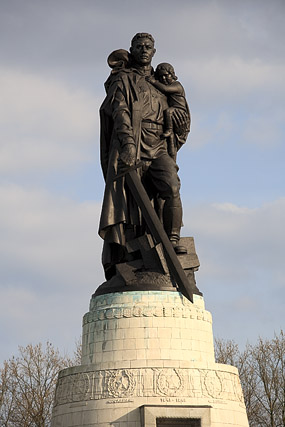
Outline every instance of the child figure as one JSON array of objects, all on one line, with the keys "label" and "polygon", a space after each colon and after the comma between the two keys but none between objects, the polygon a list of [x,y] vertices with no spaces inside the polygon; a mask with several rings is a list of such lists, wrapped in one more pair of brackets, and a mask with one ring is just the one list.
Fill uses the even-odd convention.
[{"label": "child figure", "polygon": [[168,150],[171,157],[176,158],[176,151],[174,145],[173,124],[172,115],[175,110],[181,110],[189,116],[189,112],[184,89],[180,82],[178,82],[175,73],[174,69],[172,65],[167,63],[161,63],[156,68],[154,76],[147,77],[147,80],[156,87],[160,91],[167,96],[168,100],[169,107],[164,111],[165,117],[165,130],[161,137],[165,138],[169,138]]}]

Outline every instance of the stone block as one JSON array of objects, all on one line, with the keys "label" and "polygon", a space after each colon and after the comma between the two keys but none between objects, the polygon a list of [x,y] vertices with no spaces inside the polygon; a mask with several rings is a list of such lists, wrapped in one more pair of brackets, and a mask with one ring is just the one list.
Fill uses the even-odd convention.
[{"label": "stone block", "polygon": [[144,348],[142,349],[137,349],[136,352],[136,360],[146,360],[146,349]]},{"label": "stone block", "polygon": [[115,339],[113,342],[113,350],[123,350],[124,346],[124,341],[119,339]]},{"label": "stone block", "polygon": [[159,338],[159,345],[161,349],[168,349],[169,351],[170,347],[170,338]]},{"label": "stone block", "polygon": [[82,424],[84,427],[89,425],[93,425],[98,422],[97,412],[95,413],[91,410],[86,410],[88,411],[84,411],[82,415]]},{"label": "stone block", "polygon": [[116,330],[115,336],[115,340],[123,340],[125,337],[126,333],[125,329],[121,328],[120,328]]},{"label": "stone block", "polygon": [[137,338],[135,341],[136,350],[137,349],[145,349],[147,346],[147,339],[143,338]]},{"label": "stone block", "polygon": [[134,349],[130,350],[126,349],[128,350],[124,350],[123,355],[122,353],[123,358],[122,360],[126,359],[127,360],[136,360],[137,356],[137,350]]},{"label": "stone block", "polygon": [[160,359],[161,355],[161,350],[157,348],[153,348],[151,349],[146,349],[146,357],[147,361],[149,359]]},{"label": "stone block", "polygon": [[123,342],[123,345],[124,349],[128,350],[132,350],[136,349],[136,339],[132,338],[125,338]]},{"label": "stone block", "polygon": [[[122,329],[126,331],[127,331],[130,326],[130,319],[128,318],[122,318],[118,323],[116,330],[117,329]],[[112,324],[112,322],[109,323]]]},{"label": "stone block", "polygon": [[109,341],[111,340],[107,341],[103,341],[102,344],[102,351],[103,353],[109,351],[107,352],[111,352],[113,349],[113,341]]},{"label": "stone block", "polygon": [[171,356],[170,349],[161,349],[161,358],[162,360],[166,360],[171,359]]},{"label": "stone block", "polygon": [[181,331],[182,327],[181,326],[178,328],[172,328],[171,333],[171,338],[176,339],[180,339],[181,337]]},{"label": "stone block", "polygon": [[146,340],[147,348],[148,349],[156,349],[160,348],[160,344],[158,339],[156,338],[150,338]]},{"label": "stone block", "polygon": [[114,361],[117,357],[117,354],[121,352],[119,352],[107,351],[103,353],[102,358],[103,361],[106,362]]},{"label": "stone block", "polygon": [[171,339],[170,342],[170,348],[172,349],[176,349],[174,350],[178,349],[179,351],[182,347],[182,343],[181,339]]},{"label": "stone block", "polygon": [[147,366],[147,362],[149,362],[144,358],[138,358],[135,360],[130,361],[130,367],[133,368],[142,368]]},{"label": "stone block", "polygon": [[[142,318],[141,327],[146,328],[152,328],[153,326],[153,322],[154,319],[150,317],[144,317]],[[154,327],[158,327],[156,326],[154,326]]]},{"label": "stone block", "polygon": [[161,338],[169,338],[170,340],[171,336],[172,328],[162,327],[158,329],[158,337]]},{"label": "stone block", "polygon": [[141,326],[141,318],[139,317],[133,317],[130,322],[130,327],[131,329],[140,328]]}]

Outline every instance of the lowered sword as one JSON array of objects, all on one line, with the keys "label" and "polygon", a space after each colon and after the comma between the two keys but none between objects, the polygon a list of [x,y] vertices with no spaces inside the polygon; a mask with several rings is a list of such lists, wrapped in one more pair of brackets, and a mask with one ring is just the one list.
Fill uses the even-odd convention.
[{"label": "lowered sword", "polygon": [[115,177],[116,180],[123,176],[124,176],[132,195],[141,211],[145,221],[152,235],[157,243],[161,243],[163,246],[167,263],[171,274],[175,280],[182,293],[193,303],[193,289],[182,267],[175,251],[167,235],[161,222],[158,217],[156,212],[152,205],[144,187],[138,175],[136,170],[142,166],[144,162],[139,162],[139,163],[129,168]]}]

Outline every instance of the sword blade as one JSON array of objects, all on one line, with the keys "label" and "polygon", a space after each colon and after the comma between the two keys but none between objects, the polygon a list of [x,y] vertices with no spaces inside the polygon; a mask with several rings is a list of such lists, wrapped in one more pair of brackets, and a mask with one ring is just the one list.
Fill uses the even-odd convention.
[{"label": "sword blade", "polygon": [[136,171],[134,170],[128,170],[125,175],[127,184],[137,204],[141,210],[142,214],[151,233],[157,242],[157,244],[161,242],[164,248],[166,260],[167,260],[169,269],[173,277],[181,290],[193,304],[193,289],[181,265],[170,241],[155,211]]}]

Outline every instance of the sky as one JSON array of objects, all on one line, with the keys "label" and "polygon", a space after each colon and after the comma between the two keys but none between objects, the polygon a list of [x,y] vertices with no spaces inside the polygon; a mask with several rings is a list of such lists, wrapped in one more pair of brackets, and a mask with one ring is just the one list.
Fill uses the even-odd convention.
[{"label": "sky", "polygon": [[99,125],[98,110],[105,96],[104,83],[110,72],[106,60],[114,49],[129,49],[131,39],[136,32],[149,32],[155,37],[157,51],[152,63],[170,62],[185,89],[192,116],[192,128],[186,144],[179,153],[178,160],[184,216],[183,236],[193,236],[201,266],[196,275],[197,285],[204,295],[206,307],[213,315],[214,337],[235,340],[242,348],[247,342],[255,343],[258,337],[270,338],[284,327],[285,271],[285,182],[284,178],[285,162],[285,43],[284,0],[175,0],[154,1],[122,0],[0,0],[0,330],[0,362],[16,354],[19,345],[50,341],[63,352],[72,353],[76,340],[80,339],[82,317],[88,310],[90,297],[104,280],[101,258],[102,241],[97,233],[104,186],[99,159]]}]

